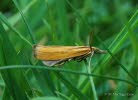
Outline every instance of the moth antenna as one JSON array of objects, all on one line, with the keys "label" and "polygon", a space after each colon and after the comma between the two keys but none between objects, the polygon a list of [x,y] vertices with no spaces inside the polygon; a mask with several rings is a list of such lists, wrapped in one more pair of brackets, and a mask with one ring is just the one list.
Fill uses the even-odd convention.
[{"label": "moth antenna", "polygon": [[92,32],[90,32],[89,39],[89,46],[92,53],[92,47],[91,49],[92,45]]}]

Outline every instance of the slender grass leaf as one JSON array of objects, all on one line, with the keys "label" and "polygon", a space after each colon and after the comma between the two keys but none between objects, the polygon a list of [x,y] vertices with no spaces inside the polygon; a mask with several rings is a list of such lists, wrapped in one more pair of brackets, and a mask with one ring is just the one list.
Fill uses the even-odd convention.
[{"label": "slender grass leaf", "polygon": [[113,77],[102,75],[95,74],[91,73],[91,74],[81,72],[69,70],[56,68],[51,68],[43,66],[39,66],[27,65],[14,65],[10,66],[2,66],[1,65],[0,70],[15,69],[17,68],[18,70],[18,68],[22,69],[23,67],[23,69],[28,68],[38,69],[47,70],[58,72],[63,72],[79,75],[92,76],[106,79],[115,80],[122,81],[137,87],[138,85],[137,83],[127,80],[115,77]]},{"label": "slender grass leaf", "polygon": [[[112,52],[112,54],[115,54],[121,46],[128,36],[129,32],[127,31],[127,27],[125,26],[120,32],[111,44],[110,47],[109,47]],[[130,25],[131,27],[130,26],[131,30],[134,30],[135,28],[138,24],[138,9],[131,18],[128,23],[129,27]],[[111,60],[111,56],[107,55],[101,58],[102,59],[104,60],[102,61],[103,63],[106,62],[106,64],[103,64],[103,69],[105,65],[106,67],[106,65],[109,61],[110,58]]]},{"label": "slender grass leaf", "polygon": [[35,77],[37,81],[37,83],[41,89],[41,91],[42,91],[44,96],[46,96],[50,95],[51,96],[56,95],[55,91],[56,91],[55,87],[51,79],[48,71],[40,71],[36,69],[34,69],[32,70]]},{"label": "slender grass leaf", "polygon": [[[120,82],[118,82],[117,86],[114,92],[116,93],[120,93],[122,95],[114,96],[114,100],[126,100],[127,98],[127,96],[121,96],[126,94],[124,93],[127,93],[127,86],[128,88],[127,84]],[[123,56],[122,57],[122,61],[124,65],[129,69],[127,70],[131,70],[133,65],[134,65],[135,59],[134,55],[133,57],[132,55],[133,55],[130,49],[129,52],[124,52]],[[127,75],[122,68],[121,70],[120,68],[119,75],[117,75],[121,78],[125,78],[126,80],[127,76]]]},{"label": "slender grass leaf", "polygon": [[[115,54],[121,46],[128,36],[128,34],[127,27],[125,26],[114,40],[111,44],[110,47],[110,49],[112,53],[110,54]],[[96,62],[98,63],[94,66],[95,68],[95,70],[92,69],[92,72],[95,72],[97,70],[97,73],[101,73],[99,72],[105,69],[104,67],[108,64],[108,63],[111,58],[112,57],[108,54],[104,56],[103,56],[98,60],[101,62]],[[129,22],[128,21],[128,25],[129,23],[133,31],[135,29],[138,24],[138,9],[131,18]],[[100,41],[101,44],[103,44],[103,41]],[[86,86],[90,86],[90,84],[88,81],[87,85],[88,83],[89,85]],[[99,37],[95,35],[95,37],[99,38],[100,39]],[[89,79],[87,77],[87,79],[85,81]],[[133,78],[133,75],[129,75],[132,76]],[[99,67],[100,69],[98,70]],[[106,49],[108,49],[107,47]],[[98,67],[96,67],[97,65]],[[131,74],[130,72],[129,74]],[[121,62],[120,63],[121,65]]]},{"label": "slender grass leaf", "polygon": [[56,75],[64,84],[76,97],[80,100],[87,100],[87,97],[80,92],[82,91],[79,90],[68,81],[61,73],[56,73]]},{"label": "slender grass leaf", "polygon": [[12,98],[10,94],[9,93],[8,89],[6,88],[5,88],[2,96],[2,100],[12,100]]},{"label": "slender grass leaf", "polygon": [[35,44],[35,42],[34,38],[32,34],[32,31],[29,25],[28,24],[28,23],[22,11],[19,7],[18,2],[17,4],[16,0],[12,0],[14,3],[16,7],[19,11],[26,26],[31,39],[33,44]]},{"label": "slender grass leaf", "polygon": [[[90,83],[91,84],[92,92],[94,96],[94,100],[98,100],[98,99],[95,86],[93,79],[93,77],[89,77]],[[85,59],[85,64],[87,68],[87,71],[90,75],[91,71],[91,59],[93,55],[92,55],[89,60],[89,61],[88,63]]]},{"label": "slender grass leaf", "polygon": [[28,44],[32,46],[32,45],[20,32],[16,29],[6,20],[8,20],[1,12],[0,14],[0,20],[7,25],[9,29],[13,31],[15,34],[16,32],[16,35]]},{"label": "slender grass leaf", "polygon": [[32,100],[63,100],[63,99],[56,97],[39,97],[31,99]]},{"label": "slender grass leaf", "polygon": [[[15,14],[8,19],[8,21],[14,25],[21,19],[20,13],[17,13]],[[27,13],[32,6],[36,3],[37,3],[37,0],[33,0],[26,6],[25,7],[23,10],[23,13]]]},{"label": "slender grass leaf", "polygon": [[70,37],[69,39],[69,28],[68,24],[67,15],[65,3],[65,0],[58,0],[60,1],[56,1],[56,5],[58,20],[58,26],[60,27],[58,27],[60,31],[60,32],[62,35],[61,34],[62,38],[61,36],[62,40],[62,44],[66,45],[64,41],[68,39],[68,41],[71,41],[67,44],[70,45],[68,44],[72,42],[71,39]]},{"label": "slender grass leaf", "polygon": [[63,98],[67,100],[71,100],[72,99],[68,97],[62,93],[61,93],[57,91],[55,92]]},{"label": "slender grass leaf", "polygon": [[[8,70],[4,71],[1,71],[2,76],[5,83],[9,92],[11,95],[13,99],[17,100],[21,99],[23,100],[27,100],[28,98],[25,92],[25,91],[26,90],[21,88],[25,86],[23,84],[27,83],[26,82],[25,77],[23,75],[22,71],[19,69],[15,69],[14,71],[14,69],[9,71]],[[9,65],[18,64],[20,63],[18,59],[18,57],[15,50],[8,37],[6,34],[6,33],[1,23],[0,24],[0,34],[3,40],[2,48],[4,56],[4,65]],[[15,84],[14,85],[14,86],[11,85]]]},{"label": "slender grass leaf", "polygon": [[[39,72],[38,70],[33,70],[33,72],[35,76],[37,81],[40,85],[39,85],[44,93],[44,95],[49,95],[47,94],[53,95],[55,90],[53,83],[51,79],[48,71],[43,71]],[[32,39],[32,43],[35,44],[35,40],[33,35],[32,32],[31,28],[28,23],[22,11],[19,7],[18,2],[17,4],[16,0],[13,0],[14,3],[16,7],[19,11],[26,26],[28,30],[30,38]]]}]

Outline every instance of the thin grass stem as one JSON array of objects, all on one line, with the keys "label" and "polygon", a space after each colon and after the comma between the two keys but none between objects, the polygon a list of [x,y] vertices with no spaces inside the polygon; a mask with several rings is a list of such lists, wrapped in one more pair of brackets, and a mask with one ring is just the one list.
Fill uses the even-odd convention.
[{"label": "thin grass stem", "polygon": [[32,34],[32,31],[23,13],[18,4],[16,0],[12,0],[15,5],[15,6],[19,11],[25,24],[26,28],[27,28],[31,39],[33,44],[35,44],[35,40]]},{"label": "thin grass stem", "polygon": [[[91,87],[92,88],[93,96],[94,96],[94,100],[98,100],[97,93],[96,93],[95,85],[93,80],[93,77],[92,76],[89,76]],[[91,74],[91,58],[92,58],[92,56],[90,57],[89,61],[87,62],[87,60],[85,60],[85,65],[86,65],[87,70],[88,74]],[[89,63],[87,64],[87,63]]]},{"label": "thin grass stem", "polygon": [[20,68],[21,69],[25,69],[29,68],[38,69],[48,70],[52,71],[61,72],[69,73],[79,75],[92,76],[101,78],[113,80],[122,81],[124,82],[132,85],[138,87],[138,83],[123,79],[120,78],[107,76],[103,75],[99,75],[91,73],[91,74],[80,72],[69,70],[58,68],[49,67],[41,66],[27,65],[13,65],[9,66],[2,66],[1,65],[0,70],[13,69]]}]

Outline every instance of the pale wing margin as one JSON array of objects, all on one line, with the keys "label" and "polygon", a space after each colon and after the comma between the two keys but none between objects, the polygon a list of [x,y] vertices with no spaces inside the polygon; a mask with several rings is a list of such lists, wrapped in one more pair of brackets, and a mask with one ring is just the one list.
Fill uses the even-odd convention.
[{"label": "pale wing margin", "polygon": [[57,65],[57,66],[62,65],[67,61],[65,60],[69,60],[67,59],[64,59],[60,60],[56,60],[46,61],[42,61],[44,65],[50,66],[51,67]]}]

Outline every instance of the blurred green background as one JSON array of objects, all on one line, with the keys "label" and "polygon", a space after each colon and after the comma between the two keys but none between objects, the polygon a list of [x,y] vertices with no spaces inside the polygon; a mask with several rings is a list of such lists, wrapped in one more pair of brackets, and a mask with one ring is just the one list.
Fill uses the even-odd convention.
[{"label": "blurred green background", "polygon": [[[138,0],[1,0],[0,3],[0,69],[1,73],[0,78],[0,99],[5,100],[74,100],[138,100],[138,33]],[[102,55],[93,55],[91,62],[91,72],[96,76],[93,76],[93,82],[91,82],[88,75],[83,75],[77,72],[82,72],[87,73],[87,64],[83,62],[78,62],[72,61],[67,63],[58,69],[56,67],[47,69],[44,69],[48,67],[43,65],[41,62],[34,58],[33,53],[33,44],[50,45],[54,45],[73,46],[80,45],[89,46],[89,36],[90,32],[93,32],[92,41],[92,46],[94,46],[107,51],[107,53]],[[70,71],[74,71],[72,75]],[[25,65],[27,67],[24,70]],[[57,71],[52,71],[54,69]],[[67,70],[68,72],[64,72]],[[94,86],[93,88],[92,83]]]}]

